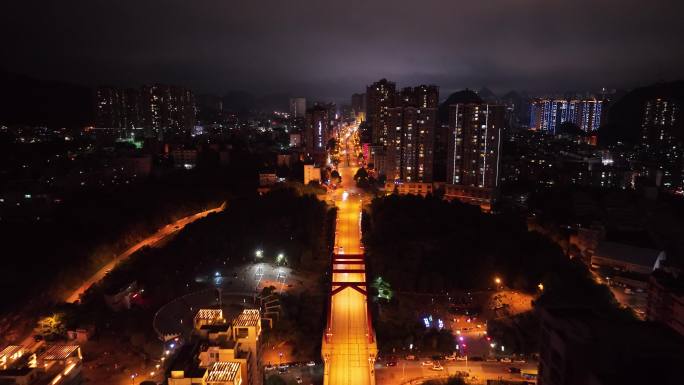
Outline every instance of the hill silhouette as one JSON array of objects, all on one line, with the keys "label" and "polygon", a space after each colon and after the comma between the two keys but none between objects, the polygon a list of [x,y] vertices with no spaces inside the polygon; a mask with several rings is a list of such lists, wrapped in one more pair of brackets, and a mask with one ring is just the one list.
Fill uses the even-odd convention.
[{"label": "hill silhouette", "polygon": [[[606,119],[606,123],[599,129],[599,143],[602,145],[612,145],[618,142],[622,142],[632,144],[638,144],[640,140],[640,133],[645,103],[649,100],[659,98],[663,98],[677,100],[684,103],[684,80],[671,82],[659,83],[644,87],[634,89],[613,103],[609,108]],[[681,139],[682,136],[682,121],[680,118],[678,134]]]},{"label": "hill silhouette", "polygon": [[444,102],[439,105],[438,112],[438,116],[439,122],[444,124],[448,123],[449,116],[448,107],[453,104],[462,103],[480,103],[483,101],[478,94],[471,90],[467,89],[458,91],[451,94]]},{"label": "hill silhouette", "polygon": [[0,70],[0,124],[43,126],[60,128],[61,127],[82,127],[93,123],[92,88],[64,82],[38,79],[29,76],[12,73]]}]

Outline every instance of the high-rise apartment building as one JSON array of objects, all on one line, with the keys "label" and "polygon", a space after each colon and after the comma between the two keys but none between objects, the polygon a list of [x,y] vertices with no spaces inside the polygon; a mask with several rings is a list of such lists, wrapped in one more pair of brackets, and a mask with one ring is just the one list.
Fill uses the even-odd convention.
[{"label": "high-rise apartment building", "polygon": [[135,89],[120,89],[115,87],[103,86],[95,89],[95,123],[98,128],[131,128],[140,127],[139,100],[139,92]]},{"label": "high-rise apartment building", "polygon": [[140,109],[143,126],[155,133],[166,132],[178,133],[192,129],[195,124],[195,117],[196,113],[194,97],[192,91],[179,87],[156,84],[152,85],[142,86],[140,94]]},{"label": "high-rise apartment building", "polygon": [[501,143],[501,131],[504,127],[505,121],[505,106],[482,103],[468,103],[449,106],[449,132],[447,162],[447,184],[474,186],[482,188],[494,188],[498,185],[499,171],[499,158]]},{"label": "high-rise apartment building", "polygon": [[125,101],[119,89],[112,87],[98,87],[95,92],[95,118],[96,126],[100,128],[123,128],[123,118],[125,106]]},{"label": "high-rise apartment building", "polygon": [[396,106],[388,108],[388,136],[386,146],[386,176],[388,180],[401,180],[407,182],[431,182],[433,173],[434,139],[436,126],[439,92],[438,87],[422,85],[414,88],[404,88],[395,98]]},{"label": "high-rise apartment building", "polygon": [[290,98],[289,104],[290,112],[290,116],[294,118],[304,118],[306,111],[306,99],[302,97],[297,97],[293,98]]},{"label": "high-rise apartment building", "polygon": [[327,141],[330,139],[330,130],[329,109],[323,106],[317,105],[307,110],[305,118],[304,143],[306,152],[316,160],[321,160],[325,158]]},{"label": "high-rise apartment building", "polygon": [[650,100],[645,103],[642,123],[642,143],[648,147],[671,146],[677,141],[676,134],[678,124],[681,124],[682,112],[680,104],[677,101],[659,98]]},{"label": "high-rise apartment building", "polygon": [[640,156],[641,160],[640,175],[654,182],[656,186],[661,186],[670,189],[684,189],[684,151],[682,144],[684,129],[684,123],[680,101],[671,99],[656,98],[645,102],[642,116]]},{"label": "high-rise apartment building", "polygon": [[537,99],[531,103],[530,112],[530,128],[546,132],[550,134],[555,134],[559,125],[565,122],[570,122],[576,124],[579,128],[585,132],[597,131],[601,123],[603,111],[603,101],[594,99],[572,100],[560,99]]},{"label": "high-rise apartment building", "polygon": [[388,120],[389,114],[389,109],[395,106],[396,88],[396,84],[385,79],[381,80],[372,84],[367,87],[367,112],[366,117],[371,126],[371,135],[373,144],[387,145],[389,130]]}]

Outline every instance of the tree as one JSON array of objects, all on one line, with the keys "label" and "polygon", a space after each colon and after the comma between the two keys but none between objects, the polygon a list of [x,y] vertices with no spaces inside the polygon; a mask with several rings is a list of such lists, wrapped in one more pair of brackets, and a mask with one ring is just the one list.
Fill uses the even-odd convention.
[{"label": "tree", "polygon": [[333,170],[331,173],[331,181],[335,182],[336,183],[341,183],[341,177],[338,171],[337,170]]},{"label": "tree", "polygon": [[51,316],[44,317],[38,321],[37,329],[40,335],[41,335],[46,339],[55,339],[62,338],[66,336],[66,327],[64,321],[64,315],[61,313],[56,313]]},{"label": "tree", "polygon": [[367,179],[368,177],[368,173],[366,169],[362,167],[358,169],[353,178],[358,183],[360,179]]}]

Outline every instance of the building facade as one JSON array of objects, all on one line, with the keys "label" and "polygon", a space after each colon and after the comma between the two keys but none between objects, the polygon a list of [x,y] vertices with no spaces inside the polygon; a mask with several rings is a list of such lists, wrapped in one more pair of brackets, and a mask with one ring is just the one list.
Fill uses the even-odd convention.
[{"label": "building facade", "polygon": [[565,122],[572,122],[585,132],[597,131],[601,124],[603,111],[603,101],[595,99],[584,99],[580,100],[576,99],[537,99],[531,103],[530,112],[530,128],[546,132],[553,135],[555,134],[559,125]]},{"label": "building facade", "polygon": [[494,188],[498,186],[499,172],[499,156],[501,144],[501,131],[504,127],[505,121],[505,106],[482,103],[468,103],[449,106],[449,133],[447,159],[447,184],[474,186],[482,188]]},{"label": "building facade", "polygon": [[306,111],[304,138],[304,146],[306,151],[314,160],[319,161],[325,158],[326,152],[326,147],[327,143],[330,138],[330,127],[329,110],[322,106],[314,106]]},{"label": "building facade", "polygon": [[294,118],[304,118],[306,111],[306,99],[302,97],[296,97],[294,98],[290,98],[289,102],[290,116]]},{"label": "building facade", "polygon": [[382,79],[368,86],[366,94],[367,102],[366,110],[367,108],[366,118],[370,125],[372,143],[375,144],[387,145],[389,130],[389,109],[395,106],[394,101],[396,94],[396,84],[385,79]]},{"label": "building facade", "polygon": [[388,117],[387,121],[389,128],[386,146],[386,165],[385,174],[388,180],[401,180],[407,182],[431,182],[433,171],[434,145],[438,102],[438,87],[422,85],[414,88],[405,88],[395,98],[397,106],[388,108]]}]

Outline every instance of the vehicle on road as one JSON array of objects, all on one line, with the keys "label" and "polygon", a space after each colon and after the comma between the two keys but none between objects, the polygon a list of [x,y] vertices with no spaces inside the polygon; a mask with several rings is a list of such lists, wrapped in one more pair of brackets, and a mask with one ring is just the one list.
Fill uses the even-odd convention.
[{"label": "vehicle on road", "polygon": [[270,371],[275,369],[276,367],[272,365],[266,365],[264,368],[265,371]]},{"label": "vehicle on road", "polygon": [[282,374],[284,373],[288,373],[286,372],[288,371],[286,367],[278,367],[278,372]]},{"label": "vehicle on road", "polygon": [[436,371],[443,371],[444,369],[444,368],[441,364],[437,363],[436,364],[432,366],[431,370]]},{"label": "vehicle on road", "polygon": [[317,364],[313,361],[310,361],[306,363],[307,366],[312,367],[316,365]]},{"label": "vehicle on road", "polygon": [[521,373],[521,369],[516,367],[509,367],[508,370],[509,373]]},{"label": "vehicle on road", "polygon": [[421,362],[421,366],[433,366],[433,362],[428,360],[426,361]]},{"label": "vehicle on road", "polygon": [[500,359],[500,362],[505,363],[510,363],[512,362],[511,358],[507,357],[504,357]]},{"label": "vehicle on road", "polygon": [[405,358],[406,360],[413,361],[419,359],[414,355],[407,355]]},{"label": "vehicle on road", "polygon": [[458,361],[466,361],[468,360],[468,356],[466,355],[462,356],[457,356],[456,359]]},{"label": "vehicle on road", "polygon": [[396,361],[390,360],[392,361],[388,361],[386,364],[387,367],[392,367],[397,366],[397,361]]},{"label": "vehicle on road", "polygon": [[444,359],[448,361],[453,361],[457,359],[457,358],[456,354],[452,353],[452,354],[445,356]]}]

